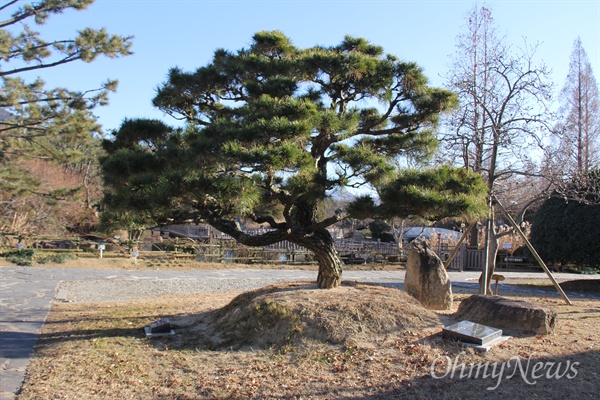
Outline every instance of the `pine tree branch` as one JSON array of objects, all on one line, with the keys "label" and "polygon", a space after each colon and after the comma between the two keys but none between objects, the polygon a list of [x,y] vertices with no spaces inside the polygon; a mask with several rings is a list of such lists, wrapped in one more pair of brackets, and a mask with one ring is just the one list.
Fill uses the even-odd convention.
[{"label": "pine tree branch", "polygon": [[[59,41],[49,42],[50,43],[40,41],[38,45],[34,46],[28,46],[25,48],[18,47],[10,51],[7,61],[16,58],[21,58],[26,53],[33,53],[37,55],[37,61],[41,62],[41,59],[46,57],[51,54],[49,49],[46,56],[41,55],[40,52],[42,52],[48,48],[54,47],[56,50],[60,47],[57,45],[68,44],[75,44],[75,40],[63,40]],[[38,40],[40,39],[34,38],[30,38],[30,40]],[[61,51],[67,54],[74,54],[63,51]]]},{"label": "pine tree branch", "polygon": [[43,64],[45,63],[30,66],[26,67],[17,68],[11,69],[13,70],[0,71],[0,76],[6,76],[16,74],[33,70],[49,68],[65,64],[82,59],[80,53],[76,53],[68,55],[61,60],[56,61],[51,63]]},{"label": "pine tree branch", "polygon": [[252,216],[251,214],[251,219],[255,222],[259,224],[265,223],[269,224],[270,227],[274,229],[283,229],[287,228],[288,224],[285,222],[278,222],[271,216],[258,216],[254,214]]},{"label": "pine tree branch", "polygon": [[6,2],[6,4],[2,5],[0,5],[0,11],[1,11],[8,7],[13,5],[19,1],[20,0],[14,0]]},{"label": "pine tree branch", "polygon": [[[12,25],[31,17],[36,17],[36,24],[43,24],[51,12],[52,14],[62,13],[65,9],[73,8],[77,10],[81,10],[86,8],[95,0],[72,0],[65,4],[62,4],[56,1],[51,1],[45,0],[28,6],[30,7],[20,9],[12,18],[4,21],[0,21],[0,28]],[[0,11],[17,3],[20,0],[14,0],[8,2],[0,8]]]}]

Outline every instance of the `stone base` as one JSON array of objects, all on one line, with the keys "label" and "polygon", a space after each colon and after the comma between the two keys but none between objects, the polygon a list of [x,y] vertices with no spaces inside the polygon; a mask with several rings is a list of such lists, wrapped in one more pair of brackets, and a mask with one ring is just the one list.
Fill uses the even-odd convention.
[{"label": "stone base", "polygon": [[472,348],[476,351],[481,352],[486,352],[488,351],[495,346],[496,346],[510,339],[512,337],[510,336],[501,336],[485,344],[481,345],[472,343],[464,342],[460,342],[463,346]]},{"label": "stone base", "polygon": [[557,314],[554,309],[532,302],[520,300],[509,299],[497,296],[474,295],[462,301],[454,317],[460,320],[467,320],[493,327],[505,329],[509,329],[540,334],[550,334],[554,332],[556,322]]}]

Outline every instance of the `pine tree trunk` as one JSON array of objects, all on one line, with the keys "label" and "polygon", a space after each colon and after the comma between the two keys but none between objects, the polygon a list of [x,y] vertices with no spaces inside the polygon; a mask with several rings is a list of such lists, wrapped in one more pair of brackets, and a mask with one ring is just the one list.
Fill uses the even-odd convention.
[{"label": "pine tree trunk", "polygon": [[335,243],[329,232],[325,228],[294,242],[307,248],[313,252],[318,263],[319,269],[317,280],[317,285],[319,289],[331,289],[340,286],[342,274],[342,261],[339,256],[335,247]]},{"label": "pine tree trunk", "polygon": [[336,253],[327,250],[325,257],[315,254],[318,260],[319,270],[317,280],[317,285],[319,289],[331,289],[341,285],[342,267],[342,262]]},{"label": "pine tree trunk", "polygon": [[[339,256],[335,247],[335,243],[331,235],[327,229],[323,228],[316,231],[308,231],[301,228],[295,229],[295,233],[290,234],[287,230],[276,230],[260,235],[250,235],[243,232],[239,229],[234,222],[226,220],[215,219],[210,221],[210,225],[219,230],[231,236],[239,242],[245,245],[254,247],[266,245],[279,242],[283,240],[287,240],[304,247],[313,253],[318,263],[319,269],[317,281],[318,288],[323,289],[329,289],[337,287],[341,285],[342,267],[343,263]],[[304,219],[310,221],[310,217]]]}]

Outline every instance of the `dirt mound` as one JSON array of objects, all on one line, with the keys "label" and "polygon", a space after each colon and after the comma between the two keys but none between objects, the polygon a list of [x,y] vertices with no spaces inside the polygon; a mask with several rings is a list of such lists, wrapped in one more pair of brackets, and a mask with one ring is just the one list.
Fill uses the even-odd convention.
[{"label": "dirt mound", "polygon": [[187,330],[196,337],[202,336],[209,347],[214,349],[251,347],[260,348],[312,342],[371,346],[384,339],[387,334],[401,330],[416,330],[441,324],[436,314],[424,308],[414,299],[398,289],[364,284],[358,284],[349,282],[334,290],[318,290],[315,284],[289,283],[274,285],[239,295],[226,306],[207,314],[193,326],[188,325]]}]

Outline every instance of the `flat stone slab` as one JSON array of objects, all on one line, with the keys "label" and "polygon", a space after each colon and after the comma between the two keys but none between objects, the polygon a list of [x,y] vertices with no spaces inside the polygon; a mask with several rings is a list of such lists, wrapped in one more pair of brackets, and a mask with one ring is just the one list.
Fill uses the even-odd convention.
[{"label": "flat stone slab", "polygon": [[173,335],[176,333],[171,327],[169,318],[164,318],[150,324],[144,328],[145,333],[147,337],[157,337]]},{"label": "flat stone slab", "polygon": [[442,337],[447,338],[454,338],[462,342],[473,343],[473,344],[484,345],[502,336],[502,330],[466,320],[442,328]]},{"label": "flat stone slab", "polygon": [[525,332],[530,332],[538,334],[550,334],[554,332],[557,316],[556,310],[538,303],[528,301],[504,298],[499,296],[479,295],[474,295],[462,301],[455,315],[457,319],[470,321],[489,326],[505,329],[512,329]]}]

